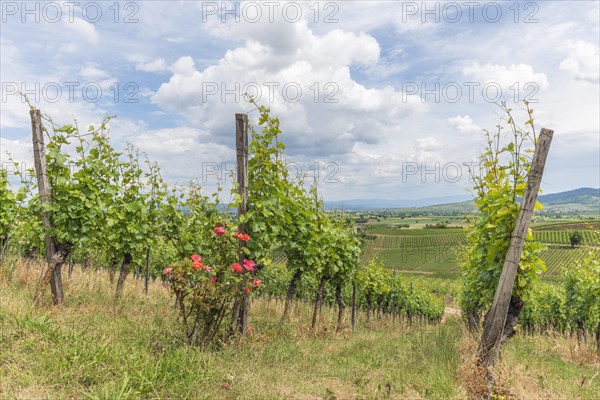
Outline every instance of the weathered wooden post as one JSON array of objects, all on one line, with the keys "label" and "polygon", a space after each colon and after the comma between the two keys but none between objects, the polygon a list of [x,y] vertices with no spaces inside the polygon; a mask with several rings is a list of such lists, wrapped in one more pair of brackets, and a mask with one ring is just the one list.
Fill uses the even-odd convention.
[{"label": "weathered wooden post", "polygon": [[33,301],[36,305],[41,299],[45,288],[50,282],[54,305],[61,305],[64,301],[64,297],[62,286],[61,266],[66,256],[63,251],[57,252],[57,245],[54,239],[49,233],[52,228],[52,210],[44,210],[44,206],[50,206],[52,203],[52,191],[48,177],[44,144],[42,120],[40,109],[31,109],[30,114],[32,129],[32,138],[34,158],[34,163],[42,212],[42,220],[45,231],[45,242],[47,267],[36,287],[35,293]]},{"label": "weathered wooden post", "polygon": [[[246,213],[248,197],[248,116],[245,114],[236,114],[236,151],[237,173],[237,181],[238,187],[237,191],[240,196],[240,201],[238,205],[238,219]],[[245,292],[242,296],[242,303],[239,309],[238,326],[238,330],[241,335],[245,336],[247,332],[248,317],[250,305],[250,298]],[[239,262],[242,266],[246,255],[243,251],[244,243],[238,240],[238,254]],[[246,233],[244,223],[240,222],[238,226],[238,234]]]},{"label": "weathered wooden post", "polygon": [[71,279],[74,265],[73,260],[73,255],[71,252],[69,255],[68,276],[68,278]]},{"label": "weathered wooden post", "polygon": [[146,265],[144,283],[144,289],[146,297],[148,294],[149,280],[150,260],[151,262],[150,256],[151,258],[151,247],[149,244],[147,248],[146,261]]},{"label": "weathered wooden post", "polygon": [[478,352],[478,360],[481,365],[487,366],[491,364],[501,344],[502,335],[507,316],[515,280],[528,229],[530,225],[541,182],[547,156],[553,136],[553,131],[548,129],[542,129],[534,153],[523,198],[513,231],[511,235],[511,239],[491,309],[484,320],[484,328]]},{"label": "weathered wooden post", "polygon": [[355,329],[356,319],[356,293],[357,289],[356,284],[353,284],[352,293],[352,302],[351,319],[351,323],[352,331],[353,333]]}]

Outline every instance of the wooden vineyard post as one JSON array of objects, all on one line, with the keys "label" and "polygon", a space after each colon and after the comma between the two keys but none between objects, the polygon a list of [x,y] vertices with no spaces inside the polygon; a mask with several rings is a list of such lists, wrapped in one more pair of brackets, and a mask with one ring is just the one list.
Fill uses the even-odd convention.
[{"label": "wooden vineyard post", "polygon": [[71,252],[69,255],[68,276],[68,278],[71,279],[74,265],[73,260],[73,255]]},{"label": "wooden vineyard post", "polygon": [[[41,299],[45,288],[50,282],[54,304],[59,305],[63,303],[64,297],[62,288],[61,269],[62,262],[58,259],[54,260],[54,255],[60,256],[57,252],[57,246],[54,239],[49,233],[52,228],[52,211],[42,209],[42,219],[45,232],[45,237],[46,257],[47,267],[36,287],[35,293],[33,301],[36,305]],[[32,128],[32,138],[34,158],[34,163],[41,206],[52,204],[52,190],[49,182],[47,170],[41,113],[39,109],[31,109],[30,113]]]},{"label": "wooden vineyard post", "polygon": [[508,312],[514,284],[525,241],[526,234],[530,225],[542,178],[547,156],[553,136],[553,131],[548,129],[542,129],[540,136],[536,145],[521,205],[511,237],[510,243],[492,305],[485,319],[483,333],[478,351],[478,362],[485,367],[491,364],[501,344],[503,330]]},{"label": "wooden vineyard post", "polygon": [[351,319],[351,325],[352,331],[353,333],[355,329],[356,319],[356,293],[357,289],[356,284],[354,284],[352,290],[352,298]]},{"label": "wooden vineyard post", "polygon": [[[248,196],[248,116],[245,114],[235,114],[236,124],[236,152],[238,195],[240,195],[240,201],[238,205],[238,220],[246,213]],[[250,298],[245,292],[242,296],[242,303],[239,308],[238,327],[238,331],[244,337],[247,333],[248,316],[250,305]],[[238,254],[239,262],[242,266],[246,255],[243,250],[244,244],[242,241],[238,241]],[[240,222],[238,226],[238,234],[246,233],[244,223]]]},{"label": "wooden vineyard post", "polygon": [[148,295],[149,279],[150,262],[151,252],[151,247],[149,244],[147,248],[146,261],[146,265],[144,281],[144,291],[146,296]]}]

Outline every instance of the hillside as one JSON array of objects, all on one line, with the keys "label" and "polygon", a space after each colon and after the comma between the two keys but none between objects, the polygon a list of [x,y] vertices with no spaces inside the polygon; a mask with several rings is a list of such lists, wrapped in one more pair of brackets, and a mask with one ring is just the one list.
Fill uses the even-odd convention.
[{"label": "hillside", "polygon": [[[414,213],[429,213],[440,215],[466,213],[473,209],[472,200],[459,201],[461,196],[449,196],[447,197],[435,197],[416,200],[398,200],[368,199],[331,202],[326,202],[326,207],[330,209],[365,210],[372,209],[393,209],[399,212]],[[538,197],[544,208],[543,213],[578,213],[600,215],[600,189],[592,188],[579,188],[573,190],[550,194],[543,194]]]},{"label": "hillside", "polygon": [[542,195],[538,198],[544,205],[547,212],[574,212],[572,211],[587,212],[600,214],[600,189],[592,188],[580,188],[574,190],[551,194]]},{"label": "hillside", "polygon": [[[311,305],[296,301],[290,324],[279,324],[282,303],[259,298],[252,304],[251,332],[248,339],[236,341],[214,350],[203,350],[183,344],[177,314],[172,310],[173,296],[159,282],[151,283],[149,297],[143,296],[142,281],[127,280],[122,304],[115,305],[106,272],[90,268],[83,274],[79,267],[65,282],[70,299],[62,310],[31,306],[32,288],[38,275],[39,264],[0,266],[0,322],[3,328],[0,337],[0,399],[40,399],[44,398],[95,399],[313,399],[459,399],[486,398],[487,390],[484,383],[477,385],[479,373],[472,367],[473,359],[465,355],[474,354],[477,343],[451,312],[440,325],[410,324],[380,316],[367,327],[363,318],[359,319],[356,332],[345,331],[336,335],[332,330],[336,314],[326,306],[323,310],[322,330],[313,336],[304,328],[308,322]],[[520,334],[506,345],[501,363],[496,367],[498,391],[506,399],[595,399],[600,387],[598,358],[593,355],[591,343],[578,345],[576,339]]]}]

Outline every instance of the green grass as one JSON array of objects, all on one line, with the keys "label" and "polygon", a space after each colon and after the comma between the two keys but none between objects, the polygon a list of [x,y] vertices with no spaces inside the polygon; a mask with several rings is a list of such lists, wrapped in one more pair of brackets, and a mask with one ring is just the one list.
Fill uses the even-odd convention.
[{"label": "green grass", "polygon": [[[597,399],[600,392],[600,365],[598,361],[590,363],[594,356],[583,348],[577,347],[575,343],[545,336],[526,336],[509,341],[504,348],[505,365],[513,365],[512,376],[507,379],[509,385],[515,387],[516,391],[531,392],[530,387],[535,387],[537,394],[534,398],[563,399]],[[563,393],[562,397],[556,394]]]},{"label": "green grass", "polygon": [[[105,272],[89,270],[84,275],[77,269],[72,279],[65,278],[66,305],[60,310],[47,304],[35,309],[30,300],[40,267],[34,264],[29,266],[0,266],[0,399],[76,398],[87,399],[193,398],[198,399],[467,399],[461,365],[464,361],[465,340],[470,340],[459,319],[449,318],[444,324],[407,327],[387,320],[375,320],[368,329],[360,313],[356,332],[332,333],[336,313],[325,306],[318,334],[312,335],[307,331],[310,307],[302,302],[294,304],[291,324],[279,324],[278,318],[282,310],[281,303],[258,298],[252,303],[250,335],[247,339],[234,341],[216,350],[202,350],[184,345],[169,292],[158,283],[151,284],[149,298],[143,297],[141,282],[129,279],[121,302],[115,306]],[[531,376],[544,375],[545,398],[589,398],[600,389],[600,379],[591,378],[600,371],[596,361],[575,362],[542,341],[518,337],[506,348],[506,359],[515,360],[511,369],[520,373],[506,378],[518,382]],[[454,288],[456,282],[435,279],[441,292]],[[523,398],[534,398],[541,392],[536,379],[531,392],[525,392]],[[587,378],[583,389],[566,383]],[[555,339],[558,344],[573,343],[565,339]]]}]

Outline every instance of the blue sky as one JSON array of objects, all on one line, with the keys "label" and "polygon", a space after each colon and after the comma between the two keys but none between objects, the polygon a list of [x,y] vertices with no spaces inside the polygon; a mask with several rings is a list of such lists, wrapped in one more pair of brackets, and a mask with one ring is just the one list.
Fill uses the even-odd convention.
[{"label": "blue sky", "polygon": [[[234,170],[234,113],[251,111],[251,106],[239,98],[243,88],[260,89],[262,100],[281,119],[289,163],[311,176],[318,167],[321,194],[328,200],[367,198],[408,199],[466,194],[470,184],[464,164],[475,160],[482,142],[481,128],[493,129],[498,122],[497,89],[509,103],[531,95],[537,126],[556,130],[542,188],[546,194],[586,186],[600,187],[600,152],[599,3],[580,1],[500,2],[385,2],[381,1],[321,2],[199,2],[191,1],[27,2],[1,1],[0,61],[2,88],[0,150],[3,163],[9,151],[14,158],[28,163],[31,157],[28,111],[15,91],[28,89],[30,99],[61,124],[76,119],[84,125],[100,122],[105,114],[119,115],[110,128],[115,144],[133,143],[161,165],[164,176],[171,183],[185,184],[189,179],[200,179],[208,192],[213,192],[217,181],[213,170]],[[98,87],[103,90],[96,103],[92,101]]]}]

